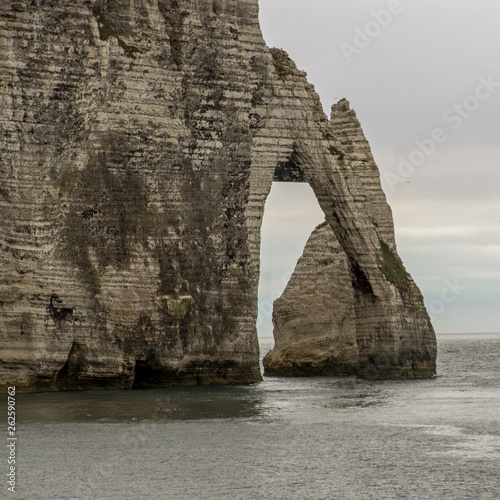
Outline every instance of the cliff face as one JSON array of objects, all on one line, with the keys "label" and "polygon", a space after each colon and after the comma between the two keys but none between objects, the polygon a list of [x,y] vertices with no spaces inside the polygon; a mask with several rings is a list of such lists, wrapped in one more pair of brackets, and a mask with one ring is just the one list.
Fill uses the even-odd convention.
[{"label": "cliff face", "polygon": [[[299,180],[311,183],[346,263],[353,299],[356,344],[360,353],[354,372],[361,373],[375,361],[382,376],[428,376],[434,372],[435,340],[420,294],[402,267],[395,251],[391,214],[379,185],[377,168],[344,100],[328,122],[312,86],[282,51],[267,49],[259,29],[257,0],[169,0],[45,1],[11,0],[0,4],[0,261],[0,382],[28,390],[248,382],[260,380],[256,331],[260,228],[265,200],[274,180]],[[415,346],[427,346],[427,359]],[[267,370],[278,372],[269,360]]]}]

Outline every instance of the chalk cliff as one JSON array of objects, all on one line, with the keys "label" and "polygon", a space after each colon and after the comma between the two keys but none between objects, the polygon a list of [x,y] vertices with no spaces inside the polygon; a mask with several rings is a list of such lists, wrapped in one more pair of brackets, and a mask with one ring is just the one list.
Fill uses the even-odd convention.
[{"label": "chalk cliff", "polygon": [[[259,28],[257,0],[116,0],[50,1],[6,0],[0,6],[0,385],[17,385],[20,390],[49,390],[106,387],[131,387],[252,382],[260,379],[256,330],[260,229],[265,201],[273,180],[310,182],[328,221],[317,238],[321,252],[343,259],[344,287],[353,299],[344,348],[345,370],[333,368],[324,372],[397,377],[431,376],[435,370],[435,338],[418,289],[403,268],[395,248],[391,213],[380,187],[377,170],[356,119],[345,100],[337,104],[329,121],[312,86],[283,51],[266,47]],[[269,373],[293,373],[286,361],[287,335],[285,331],[265,364]],[[328,339],[338,323],[315,325],[314,337]],[[311,278],[324,264],[313,256],[306,274]],[[323,289],[335,290],[339,283],[333,281]]]}]

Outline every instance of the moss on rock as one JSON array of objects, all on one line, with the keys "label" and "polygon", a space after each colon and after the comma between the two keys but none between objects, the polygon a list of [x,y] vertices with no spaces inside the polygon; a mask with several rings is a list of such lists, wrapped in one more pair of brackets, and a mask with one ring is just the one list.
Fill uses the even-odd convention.
[{"label": "moss on rock", "polygon": [[384,264],[380,269],[387,280],[398,288],[402,292],[408,292],[410,288],[408,273],[404,267],[401,260],[398,255],[393,252],[385,241],[380,240],[381,249],[384,260]]}]

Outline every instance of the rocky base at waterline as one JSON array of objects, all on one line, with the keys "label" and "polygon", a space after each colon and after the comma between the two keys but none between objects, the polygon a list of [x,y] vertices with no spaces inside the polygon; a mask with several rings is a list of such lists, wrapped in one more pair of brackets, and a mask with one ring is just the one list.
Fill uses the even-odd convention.
[{"label": "rocky base at waterline", "polygon": [[0,271],[0,386],[15,385],[21,390],[42,390],[164,386],[184,384],[243,383],[261,381],[256,328],[261,224],[266,198],[274,181],[309,182],[347,262],[346,286],[352,290],[357,356],[356,373],[382,355],[388,374],[397,377],[427,349],[429,373],[435,362],[435,338],[420,293],[403,268],[395,249],[392,216],[380,186],[378,171],[355,116],[345,99],[334,106],[330,120],[324,113],[317,93],[284,51],[266,47],[258,23],[258,0],[181,0],[137,1],[105,0],[34,2],[26,0],[7,0],[0,3]]}]

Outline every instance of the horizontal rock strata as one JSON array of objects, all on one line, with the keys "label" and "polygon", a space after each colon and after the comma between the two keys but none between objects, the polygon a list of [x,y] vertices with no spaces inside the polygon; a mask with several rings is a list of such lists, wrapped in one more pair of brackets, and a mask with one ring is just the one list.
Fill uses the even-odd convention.
[{"label": "horizontal rock strata", "polygon": [[[392,218],[378,183],[378,173],[364,141],[352,135],[352,115],[344,102],[328,121],[312,86],[283,51],[266,48],[259,28],[257,0],[167,0],[126,2],[122,0],[47,1],[7,0],[0,4],[0,386],[15,385],[21,390],[45,390],[254,382],[260,380],[256,326],[260,233],[264,204],[273,180],[309,181],[345,257],[354,297],[358,374],[375,362],[387,377],[433,373],[432,329],[415,285],[400,269],[393,239]],[[427,362],[420,356],[419,346],[431,346]],[[384,359],[373,362],[381,344]]]}]

